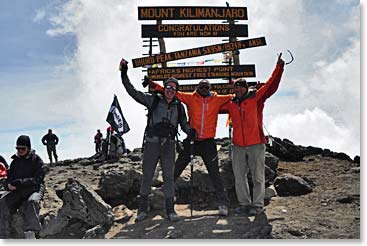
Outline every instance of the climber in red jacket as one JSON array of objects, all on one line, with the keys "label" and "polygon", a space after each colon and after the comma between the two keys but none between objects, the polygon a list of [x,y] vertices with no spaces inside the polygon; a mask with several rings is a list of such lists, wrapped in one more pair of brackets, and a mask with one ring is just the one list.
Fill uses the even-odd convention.
[{"label": "climber in red jacket", "polygon": [[[278,57],[277,64],[271,76],[265,84],[257,90],[249,90],[246,80],[242,78],[238,79],[234,82],[234,91],[235,95],[231,101],[221,107],[221,112],[228,112],[232,119],[233,133],[232,141],[233,145],[232,165],[235,177],[235,184],[236,192],[240,207],[235,209],[235,213],[246,213],[252,215],[260,214],[264,212],[265,178],[264,170],[265,168],[265,148],[266,139],[263,130],[263,111],[265,100],[275,93],[278,88],[284,68],[284,62],[281,58],[282,53]],[[251,172],[253,184],[253,199],[251,200],[247,176],[249,171]]]}]

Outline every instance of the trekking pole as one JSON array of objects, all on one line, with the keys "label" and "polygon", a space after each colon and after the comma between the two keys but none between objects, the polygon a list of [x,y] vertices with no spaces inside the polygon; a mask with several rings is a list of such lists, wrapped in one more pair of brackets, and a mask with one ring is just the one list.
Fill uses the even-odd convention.
[{"label": "trekking pole", "polygon": [[112,131],[110,131],[108,139],[107,150],[107,154],[106,159],[109,159],[110,154],[110,150],[111,146],[110,147],[111,143],[111,139]]},{"label": "trekking pole", "polygon": [[190,141],[190,165],[191,173],[190,180],[191,186],[190,191],[191,195],[190,208],[190,213],[191,215],[190,220],[192,220],[193,212],[193,176],[194,158],[194,141],[192,138]]}]

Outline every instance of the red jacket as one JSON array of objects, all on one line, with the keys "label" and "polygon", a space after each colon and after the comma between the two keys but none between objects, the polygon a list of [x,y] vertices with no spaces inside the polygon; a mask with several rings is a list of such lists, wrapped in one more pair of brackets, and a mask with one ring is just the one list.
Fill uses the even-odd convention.
[{"label": "red jacket", "polygon": [[277,65],[268,81],[259,90],[255,91],[249,92],[242,101],[237,101],[234,99],[226,104],[221,109],[221,111],[228,112],[232,119],[233,133],[232,143],[238,146],[248,146],[267,142],[263,131],[263,109],[265,100],[275,93],[278,88],[281,78],[284,68],[283,70],[284,65]]},{"label": "red jacket", "polygon": [[[233,96],[232,94],[228,95],[219,95],[215,92],[211,92],[206,98],[200,96],[196,91],[192,93],[176,92],[176,97],[185,104],[186,104],[188,112],[190,126],[196,130],[198,135],[198,140],[203,139],[214,138],[216,134],[216,130],[219,110],[225,104],[230,101]],[[163,87],[151,81],[150,84],[152,89],[159,90],[163,90]]]}]

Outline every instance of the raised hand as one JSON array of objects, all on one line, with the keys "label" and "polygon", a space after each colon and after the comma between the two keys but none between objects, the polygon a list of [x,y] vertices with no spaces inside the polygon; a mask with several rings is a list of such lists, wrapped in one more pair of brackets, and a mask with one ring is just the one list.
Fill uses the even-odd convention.
[{"label": "raised hand", "polygon": [[282,65],[286,64],[285,63],[283,59],[281,59],[282,53],[280,53],[277,60],[277,64]]},{"label": "raised hand", "polygon": [[119,70],[120,70],[122,74],[127,74],[128,66],[128,62],[123,58],[122,58],[119,65]]}]

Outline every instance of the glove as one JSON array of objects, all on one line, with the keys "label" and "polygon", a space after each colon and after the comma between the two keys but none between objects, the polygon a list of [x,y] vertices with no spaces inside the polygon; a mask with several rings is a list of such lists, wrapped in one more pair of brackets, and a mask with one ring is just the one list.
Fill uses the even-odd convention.
[{"label": "glove", "polygon": [[16,179],[10,182],[11,185],[16,187],[22,184],[22,179]]},{"label": "glove", "polygon": [[122,58],[120,62],[119,69],[121,72],[121,74],[125,75],[127,74],[128,66],[127,64],[129,63],[124,59]]},{"label": "glove", "polygon": [[258,81],[255,87],[257,88],[255,89],[259,89],[264,85],[266,84],[264,83],[260,83],[262,82]]},{"label": "glove", "polygon": [[144,88],[148,86],[149,84],[149,77],[145,75],[143,81],[143,83],[142,84]]},{"label": "glove", "polygon": [[188,138],[191,140],[196,140],[197,138],[197,133],[195,129],[193,128],[191,128],[188,133]]}]

